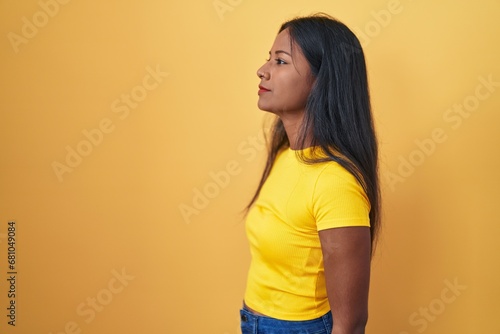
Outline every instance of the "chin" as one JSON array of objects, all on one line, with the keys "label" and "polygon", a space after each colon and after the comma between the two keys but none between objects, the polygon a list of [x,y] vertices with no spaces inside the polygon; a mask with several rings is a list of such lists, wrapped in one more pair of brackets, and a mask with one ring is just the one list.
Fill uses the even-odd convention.
[{"label": "chin", "polygon": [[267,108],[263,108],[259,107],[260,110],[265,112],[270,113],[277,115],[274,111]]},{"label": "chin", "polygon": [[269,111],[267,107],[260,104],[257,104],[258,108],[263,111]]},{"label": "chin", "polygon": [[257,104],[257,105],[260,110],[268,112],[273,112],[273,108],[267,105],[260,103]]}]

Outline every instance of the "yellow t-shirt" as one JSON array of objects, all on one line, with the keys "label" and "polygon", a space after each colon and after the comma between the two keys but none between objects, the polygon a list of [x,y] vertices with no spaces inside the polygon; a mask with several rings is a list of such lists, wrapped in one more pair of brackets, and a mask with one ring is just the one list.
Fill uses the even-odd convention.
[{"label": "yellow t-shirt", "polygon": [[[287,148],[278,154],[270,174],[262,188],[258,198],[248,214],[246,222],[246,230],[252,258],[248,275],[245,302],[251,308],[270,317],[285,320],[309,320],[322,316],[330,310],[325,283],[322,252],[318,232],[325,229],[350,226],[370,226],[369,215],[370,205],[363,189],[353,175],[336,162],[328,162],[309,165],[302,162],[296,155],[296,151]],[[311,147],[302,151],[307,156],[311,151]]]}]

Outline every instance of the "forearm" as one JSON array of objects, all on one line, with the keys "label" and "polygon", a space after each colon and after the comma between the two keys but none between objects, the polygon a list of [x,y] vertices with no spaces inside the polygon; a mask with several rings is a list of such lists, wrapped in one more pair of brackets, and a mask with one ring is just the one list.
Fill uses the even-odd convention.
[{"label": "forearm", "polygon": [[[331,334],[365,334],[365,329],[367,324],[368,316],[367,308],[356,309],[350,308],[345,308],[340,310],[336,307],[332,307],[333,324],[333,328]],[[336,302],[330,299],[330,304],[333,305]]]},{"label": "forearm", "polygon": [[360,322],[359,324],[344,327],[340,327],[342,326],[335,323],[334,322],[333,329],[331,333],[332,334],[365,334],[366,320],[365,322]]},{"label": "forearm", "polygon": [[[368,300],[369,278],[369,273],[364,270],[361,272],[348,274],[344,272],[347,277],[341,280],[335,280],[336,275],[331,272],[325,272],[327,285],[327,290],[332,311],[333,321],[333,329],[332,334],[364,334],[366,325],[368,320]],[[326,267],[334,267],[332,266],[326,265]]]}]

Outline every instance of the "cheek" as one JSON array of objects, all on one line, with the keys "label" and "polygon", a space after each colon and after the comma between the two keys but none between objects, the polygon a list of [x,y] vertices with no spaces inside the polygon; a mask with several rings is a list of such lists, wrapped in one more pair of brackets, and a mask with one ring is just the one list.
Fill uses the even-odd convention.
[{"label": "cheek", "polygon": [[309,84],[302,82],[300,86],[298,87],[297,88],[297,93],[303,96],[307,96],[309,95],[311,90],[311,86]]},{"label": "cheek", "polygon": [[290,94],[292,95],[291,98],[298,104],[305,105],[310,94],[311,90],[311,85],[310,85],[306,83],[302,80],[301,80],[294,83],[296,84],[291,87]]},{"label": "cheek", "polygon": [[303,77],[294,76],[289,76],[282,78],[281,82],[277,87],[279,90],[280,95],[287,95],[287,97],[293,99],[302,98],[309,95],[310,88],[303,78]]}]

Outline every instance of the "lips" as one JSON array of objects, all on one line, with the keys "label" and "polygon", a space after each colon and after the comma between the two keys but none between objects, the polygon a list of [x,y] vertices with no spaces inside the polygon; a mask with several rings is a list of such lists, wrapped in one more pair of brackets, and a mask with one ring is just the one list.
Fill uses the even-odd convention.
[{"label": "lips", "polygon": [[259,89],[258,94],[264,93],[267,92],[271,91],[263,86],[259,85]]}]

